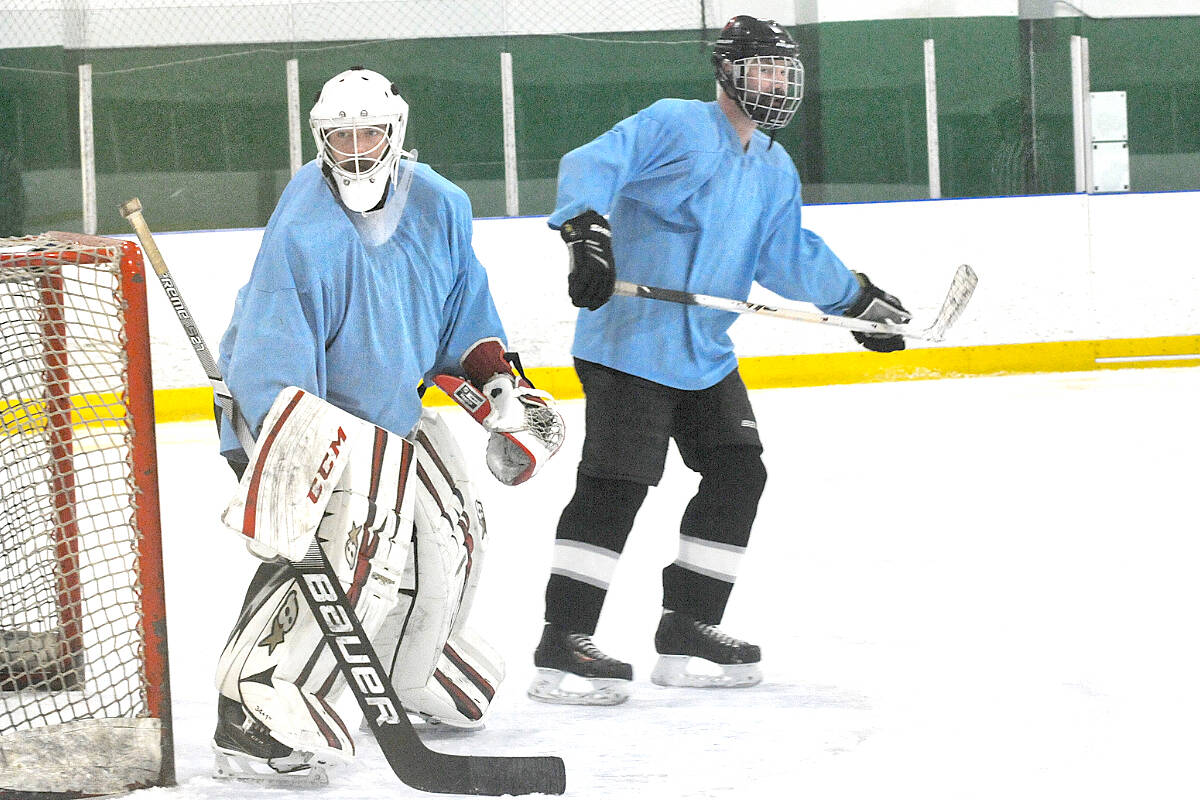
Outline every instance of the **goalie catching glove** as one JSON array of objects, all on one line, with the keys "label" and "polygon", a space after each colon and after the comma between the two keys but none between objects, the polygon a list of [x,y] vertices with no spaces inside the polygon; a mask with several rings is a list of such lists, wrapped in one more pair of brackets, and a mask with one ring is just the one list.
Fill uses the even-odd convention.
[{"label": "goalie catching glove", "polygon": [[515,372],[505,356],[502,344],[496,339],[487,339],[475,344],[462,359],[463,368],[471,380],[444,374],[435,376],[434,382],[490,433],[486,456],[487,465],[496,479],[507,485],[517,485],[531,478],[561,446],[565,435],[564,424],[553,399],[547,392],[538,390]]},{"label": "goalie catching glove", "polygon": [[[873,284],[865,274],[854,272],[861,288],[859,296],[844,316],[875,322],[894,324],[905,324],[911,320],[911,316],[896,297],[883,291]],[[853,338],[865,348],[877,352],[892,352],[905,349],[905,340],[900,334],[874,333],[852,331]]]}]

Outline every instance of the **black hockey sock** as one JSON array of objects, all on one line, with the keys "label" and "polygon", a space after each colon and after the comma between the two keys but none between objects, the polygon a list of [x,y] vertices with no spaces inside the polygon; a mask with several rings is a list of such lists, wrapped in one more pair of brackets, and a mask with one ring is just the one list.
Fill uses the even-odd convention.
[{"label": "black hockey sock", "polygon": [[[681,521],[680,534],[698,541],[743,548],[747,545],[760,498],[766,482],[766,471],[761,459],[761,449],[756,446],[709,449],[690,466],[701,473],[702,479],[696,494],[689,503]],[[734,581],[702,574],[674,563],[663,569],[663,608],[684,612],[708,624],[718,624],[722,618]]]},{"label": "black hockey sock", "polygon": [[[555,540],[568,540],[611,551],[620,555],[632,528],[636,514],[647,494],[648,486],[628,481],[599,478],[579,473],[575,493],[560,517]],[[545,620],[553,625],[578,633],[593,634],[608,590],[555,571],[547,583]]]}]

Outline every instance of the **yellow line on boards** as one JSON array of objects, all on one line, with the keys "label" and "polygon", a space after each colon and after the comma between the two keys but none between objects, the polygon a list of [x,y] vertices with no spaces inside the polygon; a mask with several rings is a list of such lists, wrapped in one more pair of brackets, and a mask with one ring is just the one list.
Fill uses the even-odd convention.
[{"label": "yellow line on boards", "polygon": [[[779,356],[742,357],[738,363],[743,378],[749,389],[779,388],[996,375],[1082,371],[1157,367],[1200,366],[1200,335],[1163,337],[914,349],[890,354],[879,354],[866,351]],[[154,397],[157,423],[212,419],[212,392],[206,387],[156,390]],[[572,367],[544,367],[527,369],[530,381],[562,401],[583,397],[580,385]],[[426,392],[424,402],[428,406],[448,406],[453,403],[436,388]]]}]

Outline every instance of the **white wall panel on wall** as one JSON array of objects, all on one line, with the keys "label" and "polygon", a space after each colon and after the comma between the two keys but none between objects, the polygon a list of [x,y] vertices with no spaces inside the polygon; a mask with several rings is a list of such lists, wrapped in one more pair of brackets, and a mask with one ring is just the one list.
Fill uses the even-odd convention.
[{"label": "white wall panel on wall", "polygon": [[[850,268],[867,273],[875,283],[900,297],[921,326],[932,320],[958,263],[971,263],[981,278],[975,297],[943,346],[968,346],[1195,334],[1200,328],[1200,256],[1194,246],[1194,220],[1200,218],[1200,192],[1152,194],[1074,195],[810,206],[805,209],[804,225],[821,235]],[[560,239],[541,217],[475,220],[474,248],[489,273],[490,285],[513,348],[520,351],[525,366],[568,366],[576,313],[566,296],[566,255]],[[160,247],[212,350],[231,318],[236,291],[246,282],[263,232],[259,230],[159,234]],[[844,330],[746,315],[730,331],[740,356],[857,351],[858,347]],[[207,385],[161,291],[151,290],[149,300],[155,387],[166,388]],[[751,299],[774,304],[790,303],[756,285]]]},{"label": "white wall panel on wall", "polygon": [[1156,335],[1194,335],[1200,331],[1200,251],[1195,246],[1195,220],[1200,219],[1200,193],[1186,192],[1138,195],[1135,206],[1122,202],[1125,198],[1118,194],[1092,196],[1089,206],[1089,242],[1092,271],[1089,277],[1096,296],[1097,326],[1107,336],[1118,338],[1144,336],[1151,330]]},{"label": "white wall panel on wall", "polygon": [[[744,14],[763,19],[772,19],[784,25],[791,25],[797,23],[797,0],[719,0],[714,4],[717,18],[709,22],[711,28],[723,27],[724,21],[736,15]],[[810,4],[815,0],[806,0]]]},{"label": "white wall panel on wall", "polygon": [[1054,17],[1074,17],[1081,16],[1097,18],[1192,16],[1200,15],[1200,0],[1074,0],[1070,3],[1059,0],[1021,0],[1022,16],[1031,18]]},{"label": "white wall panel on wall", "polygon": [[[964,201],[933,201],[815,206],[805,209],[805,226],[818,233],[850,268],[869,274],[873,282],[898,296],[920,325],[927,324],[937,312],[956,266],[969,262],[980,276],[980,286],[965,316],[945,345],[961,346],[1091,338],[1101,334],[1092,328],[1087,276],[1086,199],[1072,195],[1025,198],[1021,200],[994,198]],[[855,349],[845,332],[833,332],[829,348],[808,349],[812,333],[779,326],[738,342],[746,354],[773,354],[765,348],[791,330],[790,342],[804,353]],[[770,294],[759,288],[752,296],[765,301]],[[746,320],[741,332],[748,334],[751,320]]]},{"label": "white wall panel on wall", "polygon": [[[699,28],[702,0],[662,0],[639,8],[630,4],[569,3],[565,0],[468,0],[449,4],[435,13],[424,4],[382,0],[347,0],[339,2],[288,0],[140,0],[134,8],[122,0],[8,0],[0,5],[0,43],[9,48],[60,45],[72,48],[98,48],[363,39],[605,32]],[[710,29],[718,28],[728,17],[745,13],[787,24],[868,20],[1006,16],[1055,16],[1134,17],[1200,15],[1200,0],[1076,0],[1072,4],[1053,0],[704,0],[704,20]],[[554,13],[555,9],[569,9],[570,13]]]}]

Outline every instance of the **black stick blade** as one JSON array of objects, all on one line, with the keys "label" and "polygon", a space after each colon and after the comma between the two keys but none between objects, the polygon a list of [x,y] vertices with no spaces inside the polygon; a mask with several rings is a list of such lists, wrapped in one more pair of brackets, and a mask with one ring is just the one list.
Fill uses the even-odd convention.
[{"label": "black stick blade", "polygon": [[521,795],[537,793],[559,795],[564,793],[566,784],[565,765],[561,758],[552,756],[513,757],[451,755],[427,750],[422,744],[419,751],[413,752],[414,741],[406,736],[396,736],[395,726],[384,726],[384,731],[376,733],[381,750],[400,779],[407,785],[422,791],[437,793],[486,796]]},{"label": "black stick blade", "polygon": [[383,755],[401,782],[422,791],[466,795],[518,795],[535,793],[560,794],[565,790],[565,766],[558,757],[510,757],[453,755],[429,750],[415,732],[383,668],[318,540],[314,539],[305,557],[290,564],[297,575],[299,588],[315,617],[327,644],[365,716]]}]

